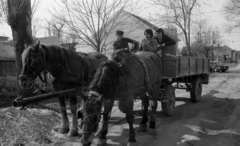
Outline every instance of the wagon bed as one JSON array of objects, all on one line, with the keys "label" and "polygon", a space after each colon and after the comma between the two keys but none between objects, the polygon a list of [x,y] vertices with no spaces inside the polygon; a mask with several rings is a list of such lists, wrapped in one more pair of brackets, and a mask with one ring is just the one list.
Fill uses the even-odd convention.
[{"label": "wagon bed", "polygon": [[190,96],[192,101],[195,102],[199,102],[201,98],[202,90],[202,84],[208,84],[209,82],[209,71],[210,73],[209,66],[209,59],[207,58],[202,57],[181,56],[177,56],[176,53],[176,47],[175,45],[173,46],[169,46],[162,49],[161,56],[162,56],[163,72],[162,85],[160,93],[161,93],[159,98],[160,102],[161,100],[163,113],[167,116],[172,116],[175,105],[175,89],[184,89],[188,92],[190,92]]}]

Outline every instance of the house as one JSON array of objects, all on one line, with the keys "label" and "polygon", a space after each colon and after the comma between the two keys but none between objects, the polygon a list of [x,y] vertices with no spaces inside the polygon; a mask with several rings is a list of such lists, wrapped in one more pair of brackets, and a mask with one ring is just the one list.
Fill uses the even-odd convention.
[{"label": "house", "polygon": [[0,42],[7,41],[8,41],[9,37],[4,36],[0,36]]},{"label": "house", "polygon": [[232,50],[233,51],[231,48],[225,45],[223,46],[216,46],[212,47],[211,51],[210,52],[211,60],[217,60],[230,63],[230,61],[231,63],[233,58],[234,58],[233,54]]},{"label": "house", "polygon": [[[112,48],[113,43],[116,39],[116,32],[117,30],[121,30],[124,31],[124,37],[127,37],[135,40],[139,42],[141,42],[144,37],[144,33],[145,29],[151,28],[153,31],[157,29],[158,27],[152,24],[146,20],[140,17],[130,13],[124,10],[119,10],[114,17],[112,17],[107,24],[110,26],[114,25],[116,26],[112,29],[111,30],[108,26],[105,33],[109,33],[109,34],[104,45],[106,51],[104,52],[103,53],[109,57],[112,54],[113,50],[113,46]],[[168,29],[164,29],[165,33],[177,41],[178,39],[177,33],[177,29],[175,28],[166,28]],[[82,46],[78,46],[77,51],[84,51],[89,52],[94,51],[90,46],[86,45],[80,45]],[[131,47],[131,44],[128,45]]]}]

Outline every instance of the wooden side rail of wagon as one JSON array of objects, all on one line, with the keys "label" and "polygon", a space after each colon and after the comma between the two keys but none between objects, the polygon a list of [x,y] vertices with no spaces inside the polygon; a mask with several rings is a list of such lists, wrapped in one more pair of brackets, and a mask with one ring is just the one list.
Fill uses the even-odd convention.
[{"label": "wooden side rail of wagon", "polygon": [[171,116],[173,113],[175,106],[175,89],[184,89],[188,92],[190,92],[190,96],[192,101],[195,102],[199,102],[201,98],[202,90],[202,84],[208,84],[209,82],[209,59],[207,58],[201,57],[203,58],[198,57],[184,56],[177,56],[176,53],[176,46],[171,46],[163,48],[162,52],[163,74],[163,78],[161,91],[161,95],[159,98],[162,104],[162,108],[163,112],[166,116]]}]

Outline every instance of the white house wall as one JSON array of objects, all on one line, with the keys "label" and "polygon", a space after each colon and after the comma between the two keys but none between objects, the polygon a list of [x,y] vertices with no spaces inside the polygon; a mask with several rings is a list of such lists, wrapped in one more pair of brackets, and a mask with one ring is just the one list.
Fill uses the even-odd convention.
[{"label": "white house wall", "polygon": [[144,37],[144,30],[150,27],[140,21],[133,16],[129,13],[125,11],[121,11],[123,12],[119,15],[118,25],[112,30],[108,36],[108,37],[105,44],[106,46],[106,53],[108,57],[113,51],[113,42],[117,39],[116,36],[116,32],[117,30],[121,30],[124,31],[124,37],[126,37],[137,41],[140,43]]}]

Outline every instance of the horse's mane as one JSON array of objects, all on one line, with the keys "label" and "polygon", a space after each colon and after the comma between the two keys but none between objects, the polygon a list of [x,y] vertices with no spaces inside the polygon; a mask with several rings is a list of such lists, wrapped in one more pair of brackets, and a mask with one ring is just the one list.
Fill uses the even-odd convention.
[{"label": "horse's mane", "polygon": [[122,61],[124,59],[128,59],[132,54],[129,50],[121,49],[116,51],[112,54],[111,58],[117,62]]},{"label": "horse's mane", "polygon": [[[121,60],[127,59],[132,55],[130,51],[126,50],[117,50],[112,54],[112,58],[109,60],[102,62],[100,66],[94,76],[94,78],[89,87],[91,91],[92,90],[96,90],[102,94],[104,94],[104,97],[107,98],[111,98],[113,95],[116,89],[118,83],[119,75],[120,77],[123,73],[127,74],[127,70],[122,66],[121,67],[116,63],[123,61]],[[98,91],[99,90],[101,91]]]},{"label": "horse's mane", "polygon": [[[89,87],[91,91],[92,90],[96,90],[99,89],[102,93],[103,94],[112,94],[108,91],[111,89],[115,87],[116,87],[118,80],[120,72],[118,65],[115,62],[107,60],[107,61],[102,62],[96,73],[95,72],[94,78]],[[107,98],[106,95],[105,97]]]},{"label": "horse's mane", "polygon": [[31,47],[27,47],[26,50],[25,48],[22,54],[22,63],[25,63],[25,60],[23,59],[26,59],[31,49]]},{"label": "horse's mane", "polygon": [[64,63],[64,62],[68,63],[68,60],[73,59],[73,57],[77,58],[81,58],[77,53],[69,49],[64,48],[60,46],[54,45],[41,45],[41,48],[45,50],[47,54],[46,58],[49,62],[54,63]]}]

